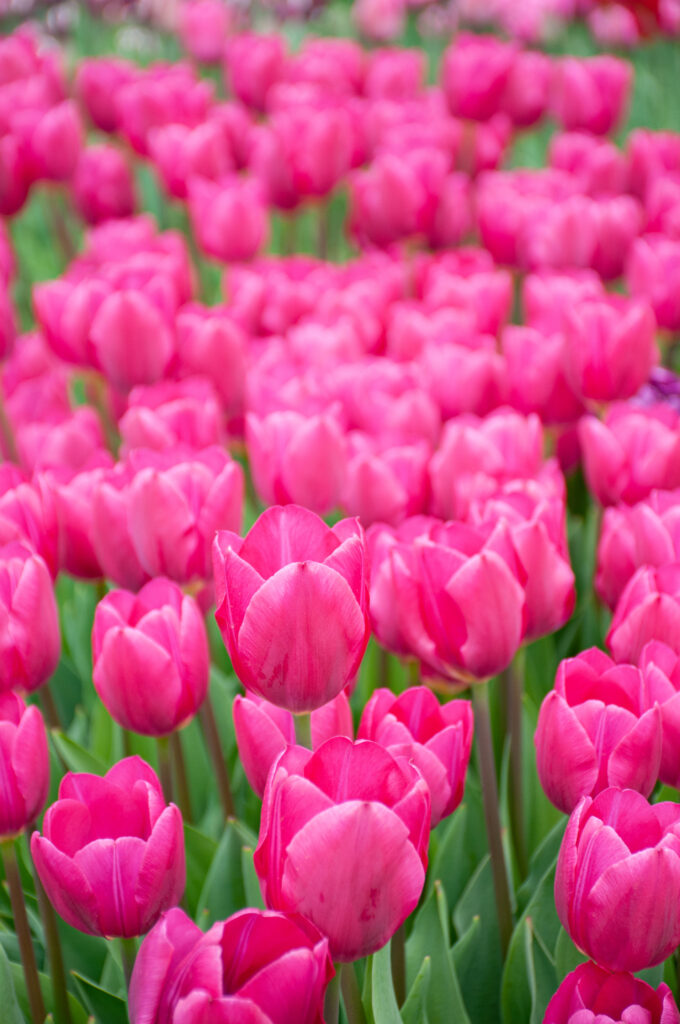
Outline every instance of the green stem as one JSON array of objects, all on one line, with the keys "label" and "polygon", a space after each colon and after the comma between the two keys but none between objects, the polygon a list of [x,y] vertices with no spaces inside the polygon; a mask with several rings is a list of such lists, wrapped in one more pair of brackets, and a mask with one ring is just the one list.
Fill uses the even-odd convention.
[{"label": "green stem", "polygon": [[190,793],[183,750],[179,733],[177,731],[170,734],[169,739],[170,756],[173,764],[178,802],[184,821],[188,823],[192,822],[193,818]]},{"label": "green stem", "polygon": [[409,659],[407,663],[407,670],[409,686],[418,686],[421,682],[421,667],[420,662],[416,659]]},{"label": "green stem", "polygon": [[56,915],[39,878],[36,873],[35,880],[36,893],[46,941],[52,984],[57,1024],[71,1024],[71,1017],[61,944],[57,922]]},{"label": "green stem", "polygon": [[330,199],[319,201],[317,212],[317,254],[319,258],[324,261],[328,259],[329,243],[329,211]]},{"label": "green stem", "polygon": [[46,200],[53,233],[55,237],[64,262],[68,265],[75,259],[77,252],[62,206],[62,196],[56,194],[49,186],[46,191]]},{"label": "green stem", "polygon": [[391,964],[393,984],[397,1004],[401,1007],[405,1001],[406,997],[406,969],[405,946],[405,924],[402,924],[392,937],[391,946]]},{"label": "green stem", "polygon": [[174,797],[174,792],[172,778],[172,768],[170,756],[169,741],[168,736],[156,737],[159,773],[159,776],[164,797],[166,801],[171,802]]},{"label": "green stem", "polygon": [[296,741],[298,745],[312,749],[311,726],[311,713],[294,714],[294,720]]},{"label": "green stem", "polygon": [[26,912],[22,887],[13,840],[5,840],[0,845],[1,852],[10,898],[16,933],[18,939],[30,1010],[34,1024],[43,1024],[45,1017],[45,1009],[39,979],[29,924]]},{"label": "green stem", "polygon": [[220,797],[225,817],[228,819],[236,816],[235,808],[226,764],[223,754],[213,707],[209,694],[200,709],[199,715],[204,735],[215,772]]},{"label": "green stem", "polygon": [[120,945],[122,965],[127,989],[129,990],[133,970],[137,953],[137,940],[134,938],[120,938]]},{"label": "green stem", "polygon": [[337,966],[335,975],[331,980],[328,985],[326,990],[324,1004],[324,1014],[323,1016],[325,1024],[338,1024],[339,1016],[340,980],[340,965]]},{"label": "green stem", "polygon": [[475,722],[475,730],[479,759],[483,801],[487,833],[493,878],[502,956],[505,958],[513,927],[510,897],[500,823],[498,794],[489,709],[487,684],[472,685],[471,690]]},{"label": "green stem", "polygon": [[348,1024],[366,1024],[366,1017],[363,1006],[356,976],[355,968],[353,963],[345,963],[339,968],[340,983]]},{"label": "green stem", "polygon": [[508,727],[510,742],[510,815],[513,843],[519,871],[521,878],[525,878],[528,872],[528,855],[526,839],[523,782],[523,725],[522,721],[523,681],[517,665],[513,664],[503,674],[502,682],[507,689]]},{"label": "green stem", "polygon": [[48,683],[41,688],[38,692],[40,702],[44,716],[50,730],[63,732],[63,728],[59,713]]},{"label": "green stem", "polygon": [[282,248],[284,256],[291,256],[295,254],[297,246],[297,220],[296,211],[295,210],[283,215]]}]

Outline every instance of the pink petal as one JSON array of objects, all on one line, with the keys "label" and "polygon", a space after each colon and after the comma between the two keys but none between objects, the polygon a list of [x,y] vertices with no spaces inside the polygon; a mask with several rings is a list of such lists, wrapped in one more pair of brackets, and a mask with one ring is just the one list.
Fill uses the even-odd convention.
[{"label": "pink petal", "polygon": [[269,507],[259,518],[249,532],[242,545],[240,555],[266,580],[288,564],[310,560],[321,562],[338,546],[338,540],[329,528],[315,513],[296,505]]}]

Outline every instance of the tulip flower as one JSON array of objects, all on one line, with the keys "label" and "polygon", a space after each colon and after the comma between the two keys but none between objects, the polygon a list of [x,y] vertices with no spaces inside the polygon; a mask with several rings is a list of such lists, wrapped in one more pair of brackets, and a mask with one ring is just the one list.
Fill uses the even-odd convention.
[{"label": "tulip flower", "polygon": [[425,441],[409,445],[383,447],[357,430],[349,435],[350,454],[347,465],[342,497],[342,504],[347,512],[358,516],[365,528],[378,521],[396,525],[408,516],[419,514],[425,509],[429,492],[427,470],[431,450]]},{"label": "tulip flower", "polygon": [[106,132],[116,131],[119,125],[119,115],[116,99],[122,86],[134,80],[138,73],[138,68],[129,61],[113,57],[85,58],[80,62],[76,77],[76,90],[79,98],[95,126]]},{"label": "tulip flower", "polygon": [[56,576],[58,570],[57,535],[57,522],[53,496],[49,486],[43,477],[37,476],[30,483],[21,471],[9,462],[0,464],[0,546],[16,541],[36,552],[44,559],[52,576]]},{"label": "tulip flower", "polygon": [[502,334],[503,368],[509,384],[508,397],[509,403],[524,415],[536,412],[544,424],[576,422],[583,411],[582,403],[569,385],[565,371],[565,339],[561,331],[543,333],[543,329],[527,326],[507,326]]},{"label": "tulip flower", "polygon": [[418,768],[428,785],[431,801],[431,825],[432,829],[456,809],[463,797],[465,778],[473,739],[473,715],[469,701],[453,700],[441,706],[434,693],[425,687],[413,687],[396,696],[387,689],[375,690],[364,709],[358,731],[358,739],[374,740],[394,755],[405,757]]},{"label": "tulip flower", "polygon": [[242,103],[256,111],[263,112],[266,108],[268,94],[273,85],[283,77],[286,60],[284,37],[275,33],[270,35],[241,33],[228,41],[225,53],[224,72],[227,83],[231,90]]},{"label": "tulip flower", "polygon": [[575,944],[602,967],[612,971],[637,971],[660,963],[667,958],[680,942],[680,807],[672,803],[649,804],[642,795],[633,791],[608,788],[594,798],[583,797],[569,819],[560,850],[555,879],[555,897],[559,918]]},{"label": "tulip flower", "polygon": [[592,270],[580,269],[557,271],[545,269],[529,274],[525,277],[522,288],[522,304],[527,325],[538,329],[548,335],[563,331],[567,312],[584,299],[603,297],[605,293],[602,281]]},{"label": "tulip flower", "polygon": [[657,568],[643,566],[631,577],[618,602],[606,640],[607,645],[617,661],[637,662],[643,648],[648,641],[655,640],[666,643],[674,649],[680,648],[680,562],[673,562]]},{"label": "tulip flower", "polygon": [[251,692],[294,713],[313,711],[334,698],[355,676],[364,653],[370,630],[367,613],[366,555],[363,531],[356,520],[343,520],[331,529],[314,513],[295,505],[270,507],[260,517],[244,539],[227,530],[218,532],[213,547],[214,573],[217,604],[216,619],[238,677]]},{"label": "tulip flower", "polygon": [[103,144],[88,147],[82,151],[76,169],[73,181],[73,196],[76,207],[82,218],[89,224],[96,224],[109,219],[126,217],[133,214],[136,204],[134,182],[130,168],[119,150],[112,146]]},{"label": "tulip flower", "polygon": [[256,909],[246,909],[215,925],[205,934],[180,908],[164,913],[142,944],[135,962],[129,993],[130,1024],[203,1024],[207,1021],[256,1021],[260,1024],[322,1024],[324,990],[334,973],[328,950],[328,942],[309,921],[299,915],[288,915]]},{"label": "tulip flower", "polygon": [[134,471],[128,462],[119,462],[110,470],[104,472],[95,483],[90,507],[91,539],[96,560],[104,576],[120,586],[132,590],[137,590],[149,580],[149,575],[142,566],[132,541],[129,519],[129,504],[130,486],[134,477]]},{"label": "tulip flower", "polygon": [[196,304],[187,304],[178,313],[176,321],[179,373],[182,377],[200,375],[211,380],[220,397],[225,413],[229,416],[242,415],[246,372],[246,334],[224,307],[203,307]]},{"label": "tulip flower", "polygon": [[252,259],[266,244],[269,228],[267,211],[259,182],[254,179],[243,179],[234,176],[222,178],[218,183],[194,176],[189,183],[189,208],[191,221],[199,244],[206,254],[224,262],[237,262]]},{"label": "tulip flower", "polygon": [[150,767],[138,757],[129,757],[115,764],[104,777],[68,772],[61,781],[58,800],[48,808],[43,821],[43,835],[36,831],[31,838],[31,853],[39,876],[53,906],[68,924],[88,934],[129,938],[144,934],[155,924],[162,912],[178,904],[185,886],[185,856],[181,814],[175,804],[166,805],[158,778]]},{"label": "tulip flower", "polygon": [[[315,753],[296,746],[284,751],[271,770],[265,793],[255,864],[265,902],[271,908],[306,915],[328,938],[333,961],[348,962],[380,950],[416,906],[424,885],[429,835],[430,801],[426,780],[403,758],[396,758],[376,743],[367,740],[354,744],[343,736],[328,740]],[[302,814],[292,810],[304,807]]]},{"label": "tulip flower", "polygon": [[549,166],[566,171],[578,178],[585,193],[592,196],[601,195],[616,195],[626,191],[628,172],[625,156],[616,145],[610,141],[584,132],[567,132],[554,135],[549,148]]},{"label": "tulip flower", "polygon": [[558,62],[554,79],[553,111],[558,121],[566,130],[581,130],[600,135],[609,133],[622,118],[630,90],[633,74],[632,66],[627,62],[610,55],[600,55],[588,58],[565,57]]},{"label": "tulip flower", "polygon": [[656,990],[644,981],[624,972],[611,972],[590,961],[580,965],[565,978],[550,1002],[543,1019],[543,1024],[577,1024],[581,1021],[644,1021],[650,1024],[680,1024],[680,1016],[671,991],[663,981]]},{"label": "tulip flower", "polygon": [[501,108],[504,95],[517,53],[516,45],[503,42],[492,36],[482,36],[460,33],[445,55],[442,67],[442,87],[452,112],[456,116],[485,122]]},{"label": "tulip flower", "polygon": [[639,669],[631,665],[616,665],[604,652],[591,648],[575,657],[562,661],[558,668],[554,689],[546,697],[541,705],[535,737],[538,775],[544,790],[553,804],[566,813],[570,813],[583,796],[593,796],[609,786],[632,789],[648,797],[657,781],[662,749],[662,719],[660,709],[654,705]]},{"label": "tulip flower", "polygon": [[662,782],[676,788],[680,788],[680,658],[673,649],[666,644],[652,639],[642,649],[639,660],[639,666],[648,689],[650,701],[658,703],[661,714],[663,741],[659,777]]},{"label": "tulip flower", "polygon": [[199,450],[221,443],[221,410],[217,395],[209,380],[202,378],[187,378],[181,382],[162,381],[148,387],[137,387],[130,392],[127,409],[119,421],[119,429],[123,443],[120,454],[124,457],[135,448],[162,450],[184,446]]},{"label": "tulip flower", "polygon": [[631,247],[626,268],[626,279],[630,293],[634,296],[644,298],[652,307],[660,327],[673,331],[680,330],[680,240],[656,234],[648,234],[637,239]]},{"label": "tulip flower", "polygon": [[644,198],[655,179],[680,172],[680,139],[676,132],[662,131],[653,131],[641,128],[637,128],[630,133],[626,140],[626,153],[629,163],[629,182],[631,192],[640,198]]},{"label": "tulip flower", "polygon": [[16,689],[31,692],[46,683],[55,671],[60,658],[61,644],[57,606],[49,571],[43,559],[15,541],[0,548],[0,692]]},{"label": "tulip flower", "polygon": [[27,707],[21,698],[15,693],[1,693],[0,698],[0,770],[3,780],[3,799],[0,808],[0,842],[13,837],[35,821],[42,809],[47,798],[49,785],[49,760],[46,731],[40,711],[36,706]]},{"label": "tulip flower", "polygon": [[195,177],[215,181],[227,176],[235,169],[229,141],[218,122],[213,120],[208,120],[194,127],[172,123],[154,129],[149,136],[149,150],[164,187],[170,196],[185,200],[189,193],[189,181]]},{"label": "tulip flower", "polygon": [[135,290],[121,290],[115,292],[103,301],[92,322],[90,336],[98,364],[112,384],[121,391],[127,391],[135,385],[150,384],[162,378],[174,352],[174,340],[171,328],[163,314],[144,294]]},{"label": "tulip flower", "polygon": [[110,714],[123,727],[145,735],[164,736],[180,728],[194,716],[207,694],[209,679],[209,655],[207,637],[201,611],[192,597],[186,596],[176,584],[162,578],[156,578],[144,586],[137,595],[124,590],[112,591],[105,596],[96,608],[92,637],[95,688]]},{"label": "tulip flower", "polygon": [[219,0],[192,0],[192,2],[182,4],[179,9],[179,35],[183,48],[198,62],[210,64],[218,64],[222,56],[225,42],[230,28],[231,14],[230,8]]},{"label": "tulip flower", "polygon": [[[232,710],[239,756],[248,781],[259,798],[263,797],[269,770],[278,757],[287,747],[296,744],[294,716],[285,710],[247,693],[245,697],[239,695],[234,699]],[[326,740],[339,735],[353,739],[354,733],[351,709],[345,691],[341,691],[336,698],[311,713],[311,735],[312,749],[316,750]]]}]

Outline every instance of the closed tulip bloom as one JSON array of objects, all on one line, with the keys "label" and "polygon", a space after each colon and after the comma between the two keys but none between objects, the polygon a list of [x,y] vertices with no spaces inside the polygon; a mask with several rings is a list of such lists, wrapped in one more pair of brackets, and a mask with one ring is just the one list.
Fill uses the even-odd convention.
[{"label": "closed tulip bloom", "polygon": [[48,475],[49,483],[53,493],[57,517],[59,562],[60,567],[71,575],[86,579],[99,579],[102,575],[102,567],[98,559],[94,544],[93,506],[95,493],[111,469],[111,460],[105,452],[101,459],[93,458],[94,465],[76,473],[68,470],[51,470]]},{"label": "closed tulip bloom", "polygon": [[180,40],[184,49],[197,61],[210,64],[216,64],[221,60],[226,39],[229,31],[231,19],[231,9],[220,0],[193,0],[193,2],[181,4],[179,8],[179,23],[178,28]]},{"label": "closed tulip bloom", "polygon": [[162,912],[176,905],[183,894],[186,873],[181,813],[174,804],[166,805],[158,778],[150,767],[138,757],[129,757],[115,764],[104,777],[68,772],[60,784],[58,800],[48,808],[43,823],[43,834],[33,833],[30,848],[37,872],[53,906],[67,923],[85,933],[110,937],[132,937],[142,935],[152,927]]},{"label": "closed tulip bloom", "polygon": [[196,304],[188,304],[179,311],[176,321],[179,373],[181,377],[199,375],[210,379],[218,393],[226,416],[242,415],[247,363],[247,335],[225,307],[203,307]]},{"label": "closed tulip bloom", "polygon": [[395,526],[408,516],[417,515],[425,510],[429,493],[427,470],[431,451],[430,446],[424,441],[415,444],[396,446],[383,446],[359,432],[353,432],[350,438],[350,456],[348,461],[342,499],[343,506],[348,513],[358,516],[365,527],[381,521]]},{"label": "closed tulip bloom", "polygon": [[324,514],[339,506],[346,473],[347,457],[345,435],[337,419],[331,412],[307,417],[293,411],[280,411],[261,417],[249,413],[246,418],[246,440],[256,492],[266,504],[299,504],[319,514]]},{"label": "closed tulip bloom", "polygon": [[649,699],[659,704],[661,715],[663,742],[659,779],[665,784],[680,789],[680,658],[676,652],[665,643],[656,640],[652,640],[642,648],[639,660],[639,665],[649,692]]},{"label": "closed tulip bloom", "polygon": [[268,213],[260,184],[256,179],[242,179],[234,176],[215,182],[195,177],[189,181],[189,206],[191,222],[199,244],[206,254],[224,262],[239,262],[251,259],[266,245],[269,229]]},{"label": "closed tulip bloom", "polygon": [[632,244],[626,269],[626,280],[631,294],[645,299],[651,304],[660,327],[673,331],[680,329],[680,239],[668,238],[663,235],[652,234],[640,237]]},{"label": "closed tulip bloom", "polygon": [[431,824],[433,828],[444,818],[453,813],[462,800],[473,737],[473,718],[471,705],[468,701],[452,700],[442,706],[429,688],[420,686],[408,689],[398,696],[385,689],[375,690],[364,709],[358,731],[358,739],[367,739],[377,742],[395,756],[404,756],[418,768],[428,785],[431,801]]},{"label": "closed tulip bloom", "polygon": [[505,43],[492,36],[483,36],[461,33],[445,55],[442,70],[442,87],[452,113],[456,116],[476,120],[486,121],[501,109],[504,95],[517,55],[517,46]]},{"label": "closed tulip bloom", "polygon": [[505,328],[502,335],[503,366],[508,382],[508,400],[512,406],[525,415],[536,412],[544,424],[564,424],[576,421],[583,411],[582,403],[569,384],[565,370],[565,354],[566,344],[564,334],[559,331],[547,333],[533,327],[512,325]]},{"label": "closed tulip bloom", "polygon": [[333,961],[349,962],[381,949],[416,906],[425,881],[430,817],[430,800],[427,784],[418,771],[403,758],[396,758],[376,743],[364,740],[355,744],[342,736],[326,741],[315,753],[296,746],[283,753],[272,769],[266,787],[255,864],[265,902],[270,908],[300,913],[309,918],[328,939]]},{"label": "closed tulip bloom", "polygon": [[46,683],[55,671],[60,658],[61,644],[57,606],[51,576],[43,559],[15,541],[0,548],[0,692],[14,689],[31,692]]},{"label": "closed tulip bloom", "polygon": [[565,328],[566,339],[565,352],[567,373],[574,391],[582,398],[602,402],[628,398],[638,391],[659,359],[659,353],[655,339],[656,321],[651,307],[644,301],[615,296],[608,298],[585,300],[576,305],[567,313]]},{"label": "closed tulip bloom", "polygon": [[190,178],[195,177],[216,181],[228,175],[235,168],[228,138],[217,121],[207,121],[194,127],[172,123],[155,129],[150,133],[149,142],[150,154],[167,192],[175,198],[187,199]]},{"label": "closed tulip bloom", "polygon": [[580,965],[566,977],[549,1003],[542,1024],[606,1024],[617,1021],[644,1022],[648,1024],[680,1024],[680,1016],[671,991],[665,983],[661,983],[656,990],[645,982],[629,973],[619,972],[613,973],[590,961]]},{"label": "closed tulip bloom", "polygon": [[93,490],[90,513],[92,546],[98,564],[104,577],[112,581],[118,586],[137,591],[150,578],[140,561],[132,540],[129,517],[130,487],[135,473],[127,462],[118,462],[114,468],[104,473],[97,481]]},{"label": "closed tulip bloom", "polygon": [[[232,710],[239,756],[248,781],[259,798],[263,797],[269,770],[278,757],[288,747],[296,744],[294,716],[288,711],[247,693],[245,697],[238,695],[234,700]],[[311,731],[312,749],[316,750],[326,740],[339,735],[353,739],[354,731],[351,709],[345,691],[341,691],[336,698],[311,713]]]},{"label": "closed tulip bloom", "polygon": [[616,195],[627,191],[628,168],[625,156],[615,144],[588,133],[574,132],[556,134],[551,141],[549,149],[549,160],[550,166],[566,171],[576,176],[582,184],[583,191],[589,195]]},{"label": "closed tulip bloom", "polygon": [[141,945],[132,975],[129,994],[130,1024],[203,1024],[224,1021],[264,1024],[322,1024],[324,991],[334,973],[328,950],[328,942],[310,922],[300,915],[283,914],[257,909],[246,909],[215,925],[205,934],[180,908],[165,913]]},{"label": "closed tulip bloom", "polygon": [[108,219],[128,217],[134,213],[136,203],[134,181],[129,167],[122,153],[113,146],[104,144],[88,147],[81,152],[73,181],[73,196],[76,207],[82,218],[89,224],[97,224]]},{"label": "closed tulip bloom", "polygon": [[311,711],[333,699],[356,676],[369,636],[365,538],[356,520],[343,520],[331,529],[314,513],[295,505],[270,507],[260,517],[244,539],[227,530],[218,532],[213,548],[214,571],[217,605],[216,618],[236,673],[247,689],[273,703],[295,713]]},{"label": "closed tulip bloom", "polygon": [[130,62],[117,58],[109,57],[85,58],[79,64],[76,77],[76,90],[79,98],[95,126],[106,132],[117,131],[120,117],[116,100],[121,87],[132,81],[139,74],[139,69]]},{"label": "closed tulip bloom", "polygon": [[179,446],[185,446],[199,450],[220,443],[222,414],[218,397],[209,380],[202,378],[187,378],[182,381],[162,381],[148,387],[137,387],[130,392],[127,409],[119,421],[119,429],[123,443],[120,452],[123,457],[136,448],[147,448],[161,451]]},{"label": "closed tulip bloom", "polygon": [[563,331],[567,312],[576,304],[587,298],[597,298],[604,297],[605,291],[602,281],[594,271],[587,269],[576,269],[567,271],[542,270],[526,275],[522,287],[522,304],[527,325],[538,329],[546,334]]},{"label": "closed tulip bloom", "polygon": [[0,805],[0,841],[13,837],[35,821],[42,809],[47,798],[49,786],[49,757],[45,726],[39,709],[35,706],[27,707],[18,695],[10,692],[0,694],[0,771],[3,781],[3,799]]},{"label": "closed tulip bloom", "polygon": [[56,577],[58,569],[58,539],[56,511],[52,492],[45,479],[39,475],[30,482],[22,472],[10,462],[0,463],[0,546],[13,542],[17,542],[37,553],[44,559],[52,577]]},{"label": "closed tulip bloom", "polygon": [[121,290],[114,293],[104,300],[92,322],[90,336],[99,364],[110,382],[121,391],[129,391],[134,385],[151,384],[162,377],[173,355],[175,346],[172,329],[160,309],[141,292],[134,290]]},{"label": "closed tulip bloom", "polygon": [[558,858],[555,882],[555,899],[560,919],[575,945],[610,971],[636,971],[662,963],[680,942],[680,809],[677,804],[661,802],[651,806],[642,795],[631,790],[608,788],[594,798],[583,797],[569,819]]},{"label": "closed tulip bloom", "polygon": [[265,112],[269,90],[284,76],[286,61],[285,43],[282,35],[276,34],[253,34],[243,33],[229,40],[225,53],[224,72],[226,81],[231,90],[241,102],[259,112]]},{"label": "closed tulip bloom", "polygon": [[607,645],[618,662],[625,661],[636,663],[646,643],[654,639],[667,644],[674,649],[680,648],[680,561],[657,567],[642,567],[631,577],[618,602],[606,640]]},{"label": "closed tulip bloom", "polygon": [[593,796],[610,786],[633,789],[649,797],[658,777],[662,746],[661,715],[659,708],[654,706],[639,669],[631,665],[617,665],[602,651],[592,648],[562,662],[558,668],[554,689],[545,697],[540,710],[535,737],[538,773],[541,784],[552,803],[566,813],[570,813],[583,796]]},{"label": "closed tulip bloom", "polygon": [[680,138],[675,132],[665,131],[655,131],[639,128],[632,131],[626,139],[626,151],[629,161],[629,179],[631,191],[640,198],[644,198],[650,185],[657,178],[680,172]]},{"label": "closed tulip bloom", "polygon": [[622,118],[628,99],[633,77],[633,68],[628,62],[609,55],[599,55],[588,58],[567,57],[560,60],[556,67],[554,80],[553,111],[560,124],[567,130],[581,130],[600,135],[609,133]]},{"label": "closed tulip bloom", "polygon": [[207,637],[201,611],[193,598],[184,594],[176,584],[162,578],[156,578],[144,586],[136,595],[124,590],[111,591],[97,604],[92,635],[94,686],[109,713],[122,727],[145,735],[164,736],[182,727],[194,716],[206,696],[209,682],[209,655]]}]

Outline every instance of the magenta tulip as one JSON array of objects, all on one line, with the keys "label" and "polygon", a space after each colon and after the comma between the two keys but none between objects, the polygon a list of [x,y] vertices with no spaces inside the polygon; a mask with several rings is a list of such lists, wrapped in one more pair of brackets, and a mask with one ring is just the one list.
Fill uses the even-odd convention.
[{"label": "magenta tulip", "polygon": [[176,321],[179,369],[181,377],[199,375],[209,378],[220,396],[225,413],[229,416],[242,414],[246,372],[246,357],[247,337],[242,328],[224,307],[203,307],[196,304],[188,304],[179,311]]},{"label": "magenta tulip", "polygon": [[617,665],[602,651],[592,648],[575,657],[562,661],[558,668],[554,689],[546,697],[541,705],[535,737],[538,775],[544,790],[553,804],[566,813],[570,813],[583,796],[593,796],[609,786],[632,789],[649,797],[658,777],[662,748],[662,722],[660,710],[652,702],[640,670],[631,665]]},{"label": "magenta tulip", "polygon": [[666,644],[652,639],[643,648],[640,655],[639,663],[651,701],[658,703],[660,708],[663,739],[661,762],[659,777],[662,782],[676,788],[680,788],[680,658],[673,649]]},{"label": "magenta tulip", "polygon": [[370,631],[367,612],[366,552],[363,531],[356,520],[343,520],[331,529],[315,514],[298,506],[274,506],[263,513],[244,539],[229,531],[218,532],[213,549],[215,584],[217,604],[216,618],[237,675],[248,689],[272,703],[293,712],[313,711],[334,698],[355,676],[364,653]]},{"label": "magenta tulip", "polygon": [[408,517],[425,511],[429,491],[427,471],[431,450],[425,440],[415,444],[383,447],[359,431],[354,431],[349,438],[350,456],[348,461],[341,503],[347,512],[358,516],[365,527],[381,521],[394,526]]},{"label": "magenta tulip", "polygon": [[192,0],[192,2],[184,3],[179,7],[179,36],[183,47],[189,55],[199,62],[211,64],[216,64],[220,62],[231,22],[231,8],[219,0]]},{"label": "magenta tulip", "polygon": [[673,562],[657,568],[644,566],[637,570],[626,586],[618,602],[606,640],[607,645],[618,662],[637,663],[643,648],[648,641],[657,640],[680,650],[680,562]]},{"label": "magenta tulip", "polygon": [[72,186],[75,205],[82,218],[89,224],[97,224],[108,219],[128,217],[134,213],[136,204],[134,180],[129,166],[121,152],[113,146],[104,144],[86,147],[79,158]]},{"label": "magenta tulip", "polygon": [[16,541],[34,551],[44,559],[52,576],[56,576],[58,569],[58,545],[56,512],[52,493],[44,478],[38,476],[30,483],[21,471],[10,462],[0,463],[0,546]]},{"label": "magenta tulip", "polygon": [[119,428],[123,442],[120,453],[123,457],[136,448],[162,450],[184,446],[197,450],[220,444],[222,414],[219,399],[210,381],[203,378],[187,378],[182,381],[161,381],[154,385],[134,388],[129,396],[127,409],[119,421]]},{"label": "magenta tulip", "polygon": [[42,835],[34,831],[31,841],[31,852],[39,877],[55,909],[71,926],[89,934],[111,937],[132,937],[142,935],[152,927],[162,913],[179,903],[185,884],[185,857],[181,814],[175,804],[166,805],[158,778],[150,767],[138,757],[129,757],[116,764],[103,778],[95,775],[66,773],[60,785],[58,799],[45,813]]},{"label": "magenta tulip", "polygon": [[387,689],[377,689],[364,708],[357,738],[376,741],[395,756],[404,756],[418,768],[428,785],[431,801],[431,827],[435,827],[442,819],[453,813],[463,798],[466,774],[473,738],[473,716],[469,701],[453,700],[441,706],[434,693],[425,687],[413,687],[396,696]]},{"label": "magenta tulip", "polygon": [[[294,718],[291,713],[250,694],[235,697],[232,708],[233,720],[240,760],[249,783],[259,798],[263,797],[269,770],[278,757],[287,747],[296,743]],[[345,691],[341,691],[336,698],[311,713],[311,733],[312,749],[316,750],[326,740],[339,735],[353,739],[354,731],[351,709]]]},{"label": "magenta tulip", "polygon": [[60,658],[61,648],[58,614],[51,576],[43,559],[17,542],[0,547],[0,692],[15,689],[31,692],[46,683],[55,671]]},{"label": "magenta tulip", "polygon": [[99,364],[110,382],[121,391],[126,391],[137,385],[150,384],[161,379],[173,355],[175,344],[172,330],[160,309],[139,290],[118,290],[103,301],[92,322],[90,333],[91,341]]},{"label": "magenta tulip", "polygon": [[237,262],[252,259],[266,244],[269,231],[268,212],[259,181],[253,178],[241,178],[234,175],[214,182],[196,176],[189,181],[189,209],[192,226],[199,244],[206,254],[224,262]]},{"label": "magenta tulip", "polygon": [[98,563],[104,576],[119,586],[136,591],[151,578],[142,566],[132,541],[128,511],[129,505],[130,487],[135,474],[128,462],[118,462],[114,468],[102,474],[95,484],[90,509],[92,546]]},{"label": "magenta tulip", "polygon": [[228,86],[241,102],[255,110],[262,112],[266,109],[268,92],[284,75],[286,60],[284,36],[277,34],[268,35],[243,33],[229,40],[225,54],[224,72]]},{"label": "magenta tulip", "polygon": [[633,74],[632,64],[610,55],[599,55],[588,58],[564,57],[557,65],[554,81],[553,111],[558,121],[566,130],[582,130],[597,134],[605,134],[611,131],[623,116],[631,86]]},{"label": "magenta tulip", "polygon": [[27,708],[22,699],[15,693],[1,693],[0,698],[0,772],[3,782],[3,798],[0,807],[0,841],[12,838],[34,822],[41,811],[47,798],[49,785],[49,761],[47,737],[43,720],[38,707],[32,706]]},{"label": "magenta tulip", "polygon": [[164,914],[142,944],[136,960],[129,991],[129,1009],[131,1024],[219,1024],[226,1021],[244,1024],[323,1024],[323,1000],[325,989],[334,972],[328,951],[328,942],[305,917],[251,909],[246,909],[215,925],[205,934],[178,907]]},{"label": "magenta tulip", "polygon": [[314,753],[296,746],[283,753],[272,768],[265,793],[255,864],[266,904],[272,908],[304,914],[328,937],[333,961],[353,961],[380,949],[416,906],[424,885],[429,835],[430,803],[428,787],[420,773],[403,758],[396,758],[380,746],[367,740],[354,744],[342,736],[327,741]]},{"label": "magenta tulip", "polygon": [[612,971],[637,971],[663,962],[680,943],[680,807],[673,803],[649,804],[642,795],[633,791],[609,788],[593,798],[583,797],[569,819],[558,858],[555,882],[555,896],[559,917],[575,944],[601,966]]},{"label": "magenta tulip", "polygon": [[179,586],[162,578],[156,578],[144,586],[137,595],[124,590],[112,591],[105,596],[96,608],[92,637],[95,689],[112,717],[123,727],[145,735],[164,736],[180,728],[194,716],[206,696],[209,682],[209,654],[207,637],[202,614],[194,599],[183,594]]},{"label": "magenta tulip", "polygon": [[646,300],[652,307],[660,327],[673,331],[680,330],[680,240],[674,237],[668,237],[662,234],[646,234],[635,241],[631,248],[626,269],[626,280],[631,294]]},{"label": "magenta tulip", "polygon": [[671,991],[665,983],[661,983],[656,990],[645,982],[627,973],[620,972],[612,973],[590,961],[580,965],[566,977],[549,1003],[542,1024],[606,1024],[616,1021],[644,1024],[680,1024],[680,1016]]}]

